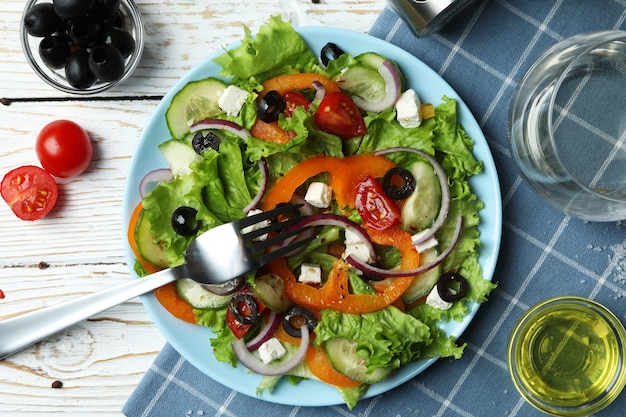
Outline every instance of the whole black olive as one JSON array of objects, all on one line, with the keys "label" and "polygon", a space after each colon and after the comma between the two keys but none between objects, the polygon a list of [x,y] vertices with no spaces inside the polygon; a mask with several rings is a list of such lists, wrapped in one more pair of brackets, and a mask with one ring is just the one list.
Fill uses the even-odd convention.
[{"label": "whole black olive", "polygon": [[185,206],[179,207],[173,212],[171,222],[175,232],[182,236],[193,236],[200,228],[201,222],[196,219],[197,210],[191,207]]},{"label": "whole black olive", "polygon": [[97,21],[84,18],[80,18],[69,21],[67,25],[67,33],[71,41],[81,48],[86,48],[92,47],[100,43],[104,40],[104,35],[101,24]]},{"label": "whole black olive", "polygon": [[116,47],[120,52],[125,59],[132,54],[135,48],[135,41],[132,35],[128,32],[124,30],[117,28],[113,28],[109,33],[112,45]]},{"label": "whole black olive", "polygon": [[53,4],[55,12],[60,18],[65,19],[70,19],[85,15],[93,9],[95,5],[95,0],[53,0],[52,4]]},{"label": "whole black olive", "polygon": [[99,45],[94,47],[89,56],[89,66],[91,70],[98,79],[102,81],[118,81],[123,75],[125,66],[124,59],[118,49],[111,45]]},{"label": "whole black olive", "polygon": [[441,299],[447,302],[454,302],[459,300],[467,294],[469,288],[467,280],[460,274],[456,272],[447,272],[442,275],[437,283],[437,290]]},{"label": "whole black olive", "polygon": [[90,69],[89,66],[89,55],[85,50],[79,49],[69,55],[66,61],[65,69],[65,73],[67,81],[72,87],[79,89],[86,89],[92,86],[97,81],[96,77]]},{"label": "whole black olive", "polygon": [[312,311],[302,306],[296,305],[288,310],[283,317],[282,324],[285,331],[290,335],[294,337],[301,337],[301,332],[300,328],[305,324],[308,328],[309,332],[312,333],[317,325],[317,319]]},{"label": "whole black olive", "polygon": [[208,131],[205,136],[200,130],[194,136],[192,140],[192,146],[196,153],[200,155],[204,152],[210,149],[214,149],[215,151],[219,151],[220,143],[220,139],[214,132]]},{"label": "whole black olive", "polygon": [[393,167],[383,176],[382,185],[385,194],[394,199],[404,199],[410,196],[414,191],[416,187],[415,179],[411,172],[401,167]]},{"label": "whole black olive", "polygon": [[30,8],[24,15],[24,26],[26,30],[30,35],[38,37],[43,37],[51,35],[59,31],[63,30],[63,23],[61,18],[57,16],[51,3],[39,3]]},{"label": "whole black olive", "polygon": [[65,36],[47,36],[40,41],[39,48],[39,54],[45,65],[52,69],[60,69],[64,67],[67,59],[71,52],[69,45],[68,40]]},{"label": "whole black olive", "polygon": [[257,108],[257,117],[264,122],[269,123],[278,120],[279,115],[285,111],[286,107],[286,101],[277,91],[273,90],[267,92],[259,102]]},{"label": "whole black olive", "polygon": [[113,22],[117,17],[120,4],[122,0],[95,0],[95,4],[93,14],[98,17],[101,21],[108,22]]}]

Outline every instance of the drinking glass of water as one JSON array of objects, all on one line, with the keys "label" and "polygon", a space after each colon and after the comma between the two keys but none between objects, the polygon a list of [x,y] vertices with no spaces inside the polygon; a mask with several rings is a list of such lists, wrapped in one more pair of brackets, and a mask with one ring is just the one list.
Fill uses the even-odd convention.
[{"label": "drinking glass of water", "polygon": [[626,220],[626,31],[613,30],[579,34],[559,42],[545,52],[530,68],[514,91],[510,115],[510,144],[513,157],[522,175],[537,193],[553,205],[571,216],[590,221],[607,221]]}]

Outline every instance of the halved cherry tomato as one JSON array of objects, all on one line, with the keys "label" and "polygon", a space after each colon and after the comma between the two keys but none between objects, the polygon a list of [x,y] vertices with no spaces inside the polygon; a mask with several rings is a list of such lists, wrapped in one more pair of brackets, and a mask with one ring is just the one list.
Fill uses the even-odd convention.
[{"label": "halved cherry tomato", "polygon": [[348,96],[341,92],[335,92],[326,95],[322,100],[314,116],[314,122],[318,128],[328,133],[333,134],[342,138],[350,138],[364,135],[366,131],[365,123],[359,110],[354,103]]},{"label": "halved cherry tomato", "polygon": [[368,227],[378,230],[385,230],[395,225],[400,221],[401,213],[397,204],[384,192],[381,184],[370,176],[366,176],[357,186],[357,191],[355,203],[355,207]]},{"label": "halved cherry tomato", "polygon": [[58,193],[58,187],[53,177],[47,172],[40,167],[27,165],[9,171],[4,177],[1,183],[1,194],[4,199],[17,217],[23,220],[33,221],[41,218],[47,215],[52,209],[57,201]]},{"label": "halved cherry tomato", "polygon": [[288,91],[283,94],[283,98],[285,99],[286,103],[286,107],[284,113],[286,117],[291,117],[293,113],[297,107],[304,107],[307,111],[310,104],[306,97],[300,93],[293,91]]}]

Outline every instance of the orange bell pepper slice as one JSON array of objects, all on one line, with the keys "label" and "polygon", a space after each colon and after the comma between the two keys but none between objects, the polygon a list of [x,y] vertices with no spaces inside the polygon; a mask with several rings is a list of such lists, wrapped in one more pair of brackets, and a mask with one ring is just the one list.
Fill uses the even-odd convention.
[{"label": "orange bell pepper slice", "polygon": [[341,90],[336,83],[327,77],[323,75],[315,73],[294,73],[276,76],[262,83],[263,87],[263,91],[259,95],[260,100],[266,92],[274,90],[278,92],[281,96],[287,92],[291,91],[302,90],[313,88],[313,83],[318,82],[324,87],[326,94],[339,91]]},{"label": "orange bell pepper slice", "polygon": [[288,202],[292,197],[296,189],[308,179],[323,172],[328,172],[330,176],[330,185],[340,207],[354,207],[358,183],[368,175],[374,178],[382,178],[388,170],[395,167],[394,163],[385,157],[371,154],[363,154],[341,158],[321,155],[310,158],[296,165],[277,181],[275,185],[268,191],[263,204],[263,210],[270,210],[280,203]]},{"label": "orange bell pepper slice", "polygon": [[[284,259],[280,258],[267,266],[268,272],[274,273],[283,278],[288,296],[296,303],[313,309],[329,308],[343,313],[358,314],[364,314],[380,310],[396,302],[409,287],[416,277],[395,277],[386,288],[380,288],[376,294],[359,295],[349,293],[348,276],[349,265],[343,260],[337,260],[324,286],[318,287],[298,282],[292,271],[288,268]],[[382,231],[368,230],[371,239],[376,243],[383,245],[392,245],[399,249],[402,257],[401,270],[416,268],[419,264],[419,254],[412,244],[410,234],[398,228],[392,228]]]}]

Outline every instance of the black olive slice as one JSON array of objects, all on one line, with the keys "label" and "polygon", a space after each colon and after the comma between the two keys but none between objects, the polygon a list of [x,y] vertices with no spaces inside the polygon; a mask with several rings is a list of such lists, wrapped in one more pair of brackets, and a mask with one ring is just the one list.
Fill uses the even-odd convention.
[{"label": "black olive slice", "polygon": [[461,274],[454,272],[447,272],[442,275],[437,283],[437,290],[441,299],[447,302],[454,302],[459,300],[467,294],[468,290],[468,282]]},{"label": "black olive slice", "polygon": [[320,60],[324,67],[325,67],[329,64],[330,60],[334,60],[338,58],[345,53],[343,50],[334,43],[329,42],[321,49]]},{"label": "black olive slice", "polygon": [[310,333],[313,332],[317,324],[317,319],[312,311],[302,306],[297,305],[297,306],[292,307],[287,311],[283,317],[282,324],[285,331],[291,336],[299,338],[301,337],[301,332],[300,328],[305,324],[308,328]]},{"label": "black olive slice", "polygon": [[197,210],[191,207],[181,206],[174,211],[172,215],[172,226],[175,232],[182,236],[194,236],[200,228],[201,222],[196,219]]},{"label": "black olive slice", "polygon": [[401,167],[393,167],[384,176],[382,180],[383,191],[390,197],[397,200],[409,197],[414,191],[416,186],[415,179],[411,172]]},{"label": "black olive slice", "polygon": [[200,130],[194,136],[192,140],[192,146],[196,153],[200,155],[207,150],[212,149],[219,152],[220,142],[219,138],[214,132],[208,131],[205,136]]},{"label": "black olive slice", "polygon": [[257,109],[257,115],[262,122],[270,123],[278,120],[279,115],[285,111],[286,107],[286,101],[276,90],[272,90],[265,94],[258,104]]},{"label": "black olive slice", "polygon": [[252,324],[256,322],[259,317],[257,300],[250,294],[243,292],[233,294],[229,306],[230,312],[237,321],[242,324]]}]

